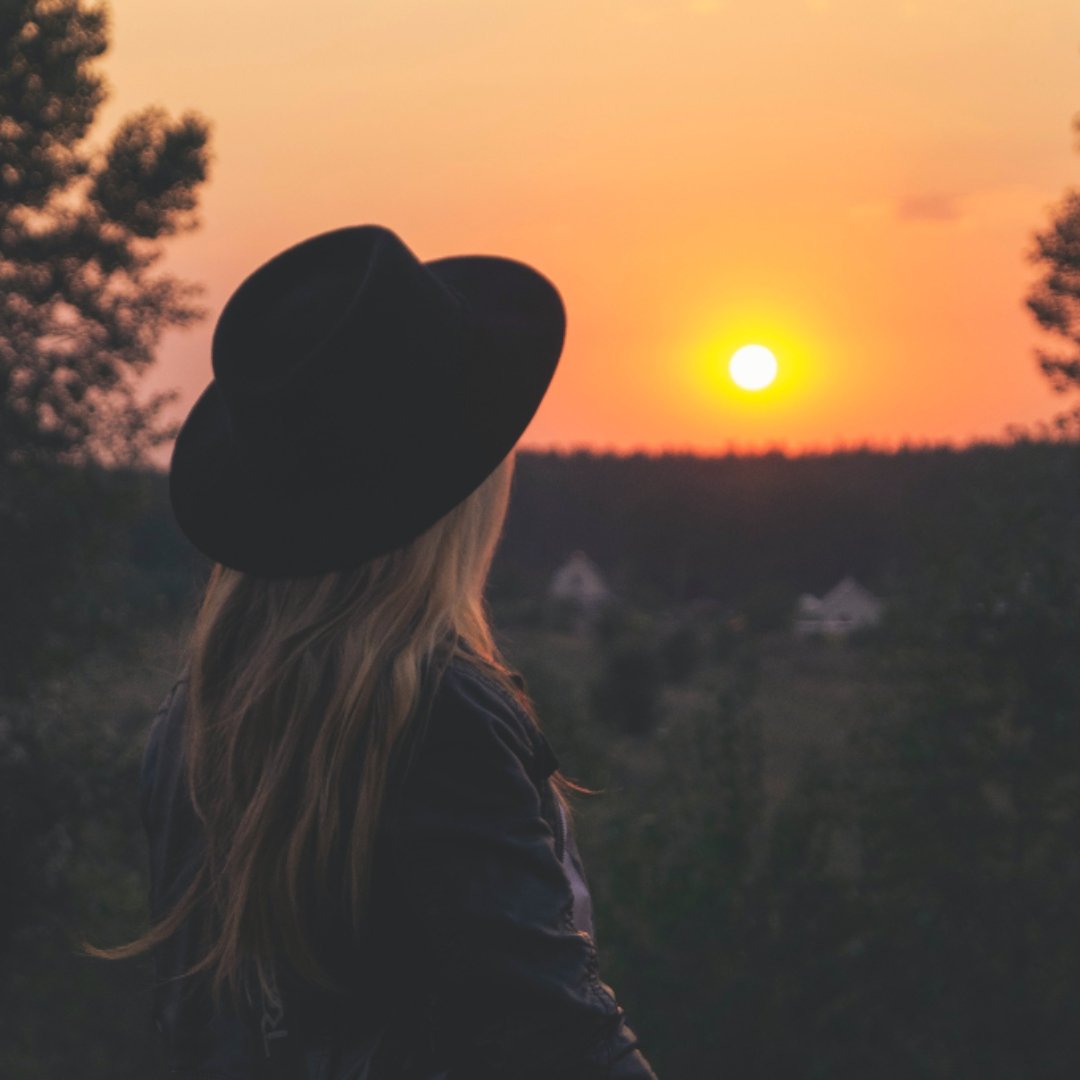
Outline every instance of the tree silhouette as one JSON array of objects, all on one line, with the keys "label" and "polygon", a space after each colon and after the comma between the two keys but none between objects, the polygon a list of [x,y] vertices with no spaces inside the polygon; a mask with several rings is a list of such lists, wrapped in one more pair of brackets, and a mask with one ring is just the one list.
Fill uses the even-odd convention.
[{"label": "tree silhouette", "polygon": [[171,395],[139,395],[139,377],[151,363],[162,332],[196,318],[195,288],[163,272],[158,266],[166,238],[194,227],[197,195],[207,173],[208,124],[193,113],[174,121],[156,107],[125,117],[104,147],[91,146],[88,136],[108,90],[95,64],[108,48],[107,11],[85,0],[0,0],[0,656],[0,692],[22,692],[49,665],[66,662],[83,643],[100,640],[104,619],[116,610],[106,566],[120,559],[124,522],[139,511],[139,492],[110,466],[140,462],[147,450],[168,436],[161,413]]},{"label": "tree silhouette", "polygon": [[156,269],[164,238],[193,228],[198,189],[207,175],[207,123],[191,112],[174,121],[155,106],[124,118],[103,152],[87,146],[87,136],[108,89],[93,64],[108,47],[108,12],[79,0],[0,0],[0,464],[39,461],[133,461],[170,434],[161,427],[161,412],[171,395],[138,398],[138,377],[150,364],[163,330],[190,322],[201,313],[193,303],[197,288]]},{"label": "tree silhouette", "polygon": [[[1035,245],[1030,255],[1031,261],[1043,266],[1043,273],[1026,298],[1026,304],[1041,327],[1063,341],[1064,349],[1058,352],[1036,349],[1036,357],[1040,367],[1056,391],[1062,394],[1080,390],[1080,189],[1068,189],[1058,206],[1053,210],[1049,227],[1034,236]],[[1060,419],[1062,424],[1080,428],[1080,405]],[[1080,136],[1080,116],[1074,122],[1074,129]]]}]

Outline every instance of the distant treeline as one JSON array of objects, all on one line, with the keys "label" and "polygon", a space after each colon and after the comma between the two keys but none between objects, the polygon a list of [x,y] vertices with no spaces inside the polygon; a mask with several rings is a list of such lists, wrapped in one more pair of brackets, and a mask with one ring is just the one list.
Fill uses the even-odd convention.
[{"label": "distant treeline", "polygon": [[908,450],[894,453],[860,450],[794,458],[778,454],[719,457],[521,453],[510,514],[494,577],[496,592],[542,592],[548,574],[575,549],[585,550],[628,601],[681,602],[705,596],[736,607],[773,608],[789,604],[802,592],[821,593],[849,573],[885,595],[914,587],[933,567],[966,552],[970,562],[993,557],[993,523],[1004,526],[1018,512],[1023,520],[1066,521],[1080,489],[1076,483],[1078,451],[1074,443],[1020,442],[1014,444]]},{"label": "distant treeline", "polygon": [[[574,550],[582,549],[596,562],[618,595],[635,606],[664,606],[705,597],[750,615],[762,628],[779,624],[800,592],[823,592],[848,573],[890,599],[924,588],[950,586],[960,574],[991,574],[1023,557],[1017,530],[1029,532],[1032,543],[1072,528],[1079,491],[1077,445],[1023,440],[1012,444],[883,452],[860,450],[794,458],[778,454],[721,457],[520,453],[508,522],[492,578],[495,600],[540,600],[552,571]],[[8,674],[33,671],[29,652],[43,646],[52,654],[71,638],[99,637],[104,624],[121,627],[154,611],[170,616],[190,606],[208,566],[179,533],[169,511],[166,478],[161,473],[58,469],[6,477],[0,505],[5,524],[0,541],[0,585],[7,610],[3,634]]]}]

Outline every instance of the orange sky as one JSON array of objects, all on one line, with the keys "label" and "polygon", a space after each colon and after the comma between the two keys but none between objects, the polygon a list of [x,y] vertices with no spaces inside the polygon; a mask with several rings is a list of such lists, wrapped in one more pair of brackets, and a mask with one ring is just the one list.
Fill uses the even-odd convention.
[{"label": "orange sky", "polygon": [[[1070,0],[329,0],[112,0],[114,46],[103,65],[114,92],[98,133],[109,132],[123,112],[151,103],[199,110],[212,120],[215,162],[197,233],[173,243],[168,268],[205,284],[210,317],[200,327],[168,336],[152,383],[180,387],[186,407],[210,378],[208,347],[213,319],[231,290],[258,262],[304,236],[343,224],[376,222],[393,227],[423,259],[477,251],[531,261],[559,284],[570,312],[567,349],[554,385],[524,441],[531,446],[716,450],[781,446],[793,451],[846,444],[998,437],[1007,425],[1048,419],[1063,403],[1051,394],[1030,358],[1038,337],[1021,301],[1034,272],[1023,256],[1061,191],[1080,177],[1068,124],[1080,103],[1080,4]],[[749,341],[771,346],[782,364],[775,387],[755,395],[731,387],[723,371],[731,351]]]}]

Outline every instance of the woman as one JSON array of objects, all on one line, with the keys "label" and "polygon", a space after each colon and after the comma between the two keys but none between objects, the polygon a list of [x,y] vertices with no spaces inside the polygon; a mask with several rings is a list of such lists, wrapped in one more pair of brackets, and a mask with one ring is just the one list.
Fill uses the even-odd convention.
[{"label": "woman", "polygon": [[183,532],[215,563],[193,633],[190,663],[153,723],[143,771],[143,814],[150,842],[152,929],[137,942],[101,956],[155,950],[157,1022],[174,1076],[207,1078],[318,1077],[328,1080],[654,1077],[609,987],[599,979],[588,890],[566,811],[568,789],[517,680],[498,657],[485,617],[482,591],[507,504],[513,449],[546,391],[562,348],[565,316],[556,289],[536,271],[512,260],[474,256],[423,263],[389,230],[364,225],[323,234],[290,248],[254,272],[227,302],[212,339],[214,378],[179,432],[170,473],[172,505]]}]

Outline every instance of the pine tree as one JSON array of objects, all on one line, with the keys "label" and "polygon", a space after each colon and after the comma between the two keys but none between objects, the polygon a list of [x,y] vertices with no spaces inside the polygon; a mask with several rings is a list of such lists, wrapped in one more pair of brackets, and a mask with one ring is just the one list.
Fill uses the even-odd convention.
[{"label": "pine tree", "polygon": [[166,238],[194,227],[198,191],[207,174],[208,125],[192,112],[174,121],[154,106],[123,119],[104,150],[94,150],[87,138],[108,90],[94,63],[108,49],[108,12],[83,0],[0,0],[0,465],[39,461],[116,463],[136,460],[151,446],[169,436],[160,423],[169,394],[140,400],[137,379],[150,365],[162,332],[196,319],[195,288],[157,269]]},{"label": "pine tree", "polygon": [[[1063,341],[1064,351],[1052,352],[1036,349],[1036,357],[1041,369],[1057,392],[1064,394],[1080,391],[1080,189],[1073,188],[1066,191],[1060,203],[1052,214],[1050,226],[1034,235],[1035,246],[1030,255],[1031,262],[1043,267],[1042,275],[1026,297],[1026,304],[1041,327]],[[1059,418],[1059,427],[1080,431],[1080,404],[1073,411]],[[1074,130],[1080,135],[1080,116],[1074,122]]]}]

